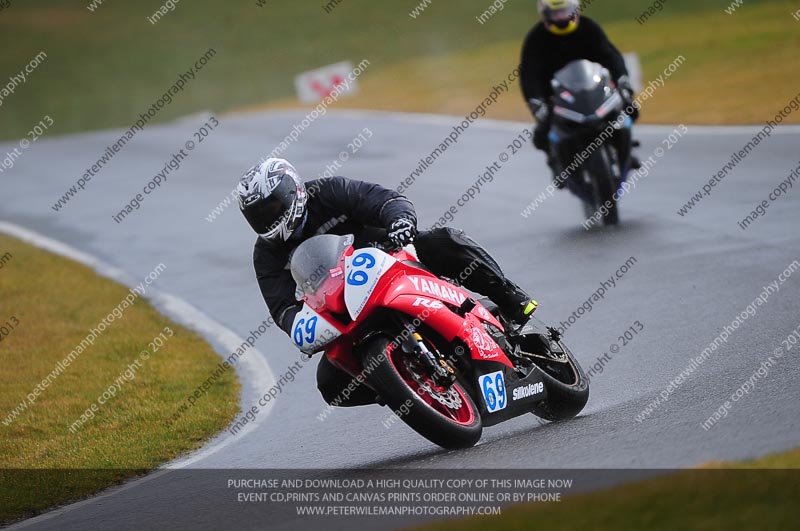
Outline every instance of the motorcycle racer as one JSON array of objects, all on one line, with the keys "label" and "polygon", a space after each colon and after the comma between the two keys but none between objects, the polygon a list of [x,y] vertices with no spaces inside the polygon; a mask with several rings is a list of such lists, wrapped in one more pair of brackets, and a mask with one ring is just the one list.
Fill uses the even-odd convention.
[{"label": "motorcycle racer", "polygon": [[[289,335],[295,316],[303,307],[296,297],[297,286],[288,268],[293,251],[305,240],[319,234],[354,235],[356,248],[378,241],[390,249],[399,249],[413,242],[419,259],[435,275],[456,279],[468,268],[472,271],[462,282],[465,288],[481,293],[497,304],[502,314],[512,325],[522,326],[538,306],[520,287],[505,277],[500,267],[487,251],[461,231],[446,227],[418,233],[416,214],[412,204],[405,196],[376,184],[339,177],[324,178],[303,183],[293,165],[283,159],[271,158],[249,169],[241,179],[237,188],[240,210],[251,227],[258,235],[254,249],[254,268],[262,295],[275,322]],[[326,402],[331,403],[352,381],[351,375],[333,366],[323,355],[317,369],[318,388]],[[336,405],[349,406],[375,403],[375,393],[361,384],[347,401],[337,401]]]},{"label": "motorcycle racer", "polygon": [[[550,145],[551,108],[549,101],[553,93],[551,83],[555,73],[571,62],[582,59],[598,63],[608,69],[627,107],[633,102],[634,94],[622,54],[611,42],[599,24],[588,17],[580,15],[579,0],[538,0],[538,10],[541,20],[530,30],[523,44],[520,69],[520,82],[523,95],[537,122],[533,137],[534,146],[548,154],[548,162],[556,177],[554,162],[549,155]],[[638,117],[638,110],[635,106],[631,117],[634,122]],[[562,188],[565,184],[556,179],[556,186]],[[631,166],[635,169],[638,161],[633,158]]]}]

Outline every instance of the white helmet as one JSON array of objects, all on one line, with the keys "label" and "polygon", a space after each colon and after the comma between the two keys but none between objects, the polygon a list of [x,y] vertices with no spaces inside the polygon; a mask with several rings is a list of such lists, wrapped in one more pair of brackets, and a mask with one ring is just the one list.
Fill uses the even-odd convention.
[{"label": "white helmet", "polygon": [[237,188],[240,210],[254,231],[267,240],[286,241],[303,221],[306,211],[307,192],[294,167],[287,160],[271,157],[260,165],[252,167],[241,179]]}]

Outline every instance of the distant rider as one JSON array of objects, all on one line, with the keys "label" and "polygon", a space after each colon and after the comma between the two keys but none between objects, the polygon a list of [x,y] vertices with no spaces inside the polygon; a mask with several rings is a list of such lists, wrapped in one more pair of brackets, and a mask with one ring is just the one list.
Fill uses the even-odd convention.
[{"label": "distant rider", "polygon": [[[622,96],[626,107],[633,102],[634,91],[629,80],[623,56],[610,41],[601,27],[593,20],[580,14],[579,0],[538,0],[538,9],[541,20],[529,32],[523,45],[521,61],[521,88],[526,101],[537,122],[533,137],[534,146],[548,155],[548,163],[553,171],[556,186],[563,189],[564,183],[556,179],[557,170],[550,155],[551,98],[553,94],[551,81],[557,72],[571,62],[583,59],[598,63],[608,69]],[[634,110],[630,117],[635,121],[638,117],[638,110]],[[639,162],[633,158],[630,165],[635,168]]]}]

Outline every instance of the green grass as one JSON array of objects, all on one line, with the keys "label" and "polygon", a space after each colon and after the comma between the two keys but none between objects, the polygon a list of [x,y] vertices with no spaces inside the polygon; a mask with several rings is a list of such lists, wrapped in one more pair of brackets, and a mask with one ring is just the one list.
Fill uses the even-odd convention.
[{"label": "green grass", "polygon": [[580,530],[607,531],[632,530],[673,531],[677,529],[702,531],[742,529],[797,529],[797,503],[800,498],[800,483],[798,479],[800,464],[800,449],[742,463],[714,463],[702,469],[687,470],[668,476],[644,481],[599,492],[567,497],[560,502],[522,505],[504,509],[502,516],[473,518],[419,527],[419,531],[482,531],[488,529],[495,531],[518,531],[530,529],[543,529],[555,531]]},{"label": "green grass", "polygon": [[[78,357],[12,422],[0,424],[0,522],[30,515],[51,506],[90,495],[111,484],[135,476],[198,446],[226,426],[238,411],[239,384],[231,370],[213,384],[210,392],[169,429],[164,424],[171,414],[215,368],[219,359],[210,346],[194,333],[161,316],[144,299],[138,299],[99,338]],[[0,322],[19,322],[0,343],[0,420],[8,420],[7,416],[86,336],[87,332],[125,299],[128,289],[99,277],[89,269],[0,234],[0,252],[12,254],[0,271],[0,292],[2,296]],[[140,358],[140,366],[105,404],[99,404],[96,415],[73,434],[68,427],[99,398],[166,326],[175,333],[164,346],[145,360]]]},{"label": "green grass", "polygon": [[[534,0],[509,0],[504,10],[482,25],[475,20],[490,4],[489,0],[436,1],[415,20],[408,15],[418,0],[379,2],[368,0],[345,0],[329,14],[322,9],[324,3],[271,0],[261,9],[252,1],[222,3],[209,0],[184,0],[154,26],[145,19],[164,3],[160,0],[130,2],[107,0],[92,13],[85,8],[89,1],[17,0],[0,13],[0,81],[15,73],[41,50],[49,57],[0,107],[0,139],[20,138],[47,114],[56,122],[48,135],[103,128],[130,126],[209,46],[219,53],[188,88],[157,116],[161,121],[207,109],[219,112],[258,105],[293,96],[293,76],[303,71],[345,59],[358,63],[366,57],[372,64],[362,78],[366,92],[372,87],[393,94],[433,83],[444,99],[471,100],[484,94],[458,84],[462,77],[485,72],[484,84],[493,83],[492,66],[517,62],[519,44],[536,19]],[[792,2],[748,0],[733,17],[721,13],[728,0],[671,0],[644,27],[633,21],[650,2],[594,0],[587,12],[608,26],[610,35],[627,49],[644,49],[645,69],[649,74],[687,43],[696,57],[697,70],[712,65],[737,104],[723,118],[736,121],[736,111],[750,102],[748,87],[738,89],[736,67],[747,66],[747,78],[765,74],[771,79],[797,81],[796,59],[788,53],[796,46],[798,23],[791,18]],[[737,34],[736,40],[727,43],[725,28],[729,24],[745,31],[750,23],[762,24],[759,6],[781,6],[772,11],[792,23],[791,30],[781,26],[778,33]],[[481,56],[481,50],[495,50],[492,60],[448,68],[447,57]],[[433,79],[426,70],[414,71],[413,60],[442,61],[442,68]],[[692,99],[700,103],[714,77],[698,76],[691,81],[700,95]],[[412,69],[410,77],[392,77],[387,81],[370,85],[370,77],[383,78],[405,65]],[[402,96],[382,105],[400,109],[415,105]],[[695,17],[700,12],[717,14],[711,22],[697,25]],[[755,50],[767,52],[767,60],[757,62]],[[368,100],[382,97],[381,92],[365,93]],[[774,58],[790,61],[776,69]],[[675,101],[689,104],[682,93]],[[487,48],[505,42],[503,47]]]}]

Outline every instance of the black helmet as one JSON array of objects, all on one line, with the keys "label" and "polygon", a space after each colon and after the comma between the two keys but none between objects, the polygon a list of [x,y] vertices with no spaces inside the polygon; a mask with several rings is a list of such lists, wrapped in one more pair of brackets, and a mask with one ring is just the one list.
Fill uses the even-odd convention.
[{"label": "black helmet", "polygon": [[294,167],[286,159],[270,158],[261,164],[253,167],[242,177],[237,189],[240,209],[253,230],[266,240],[286,241],[303,221],[306,211],[307,192]]}]

